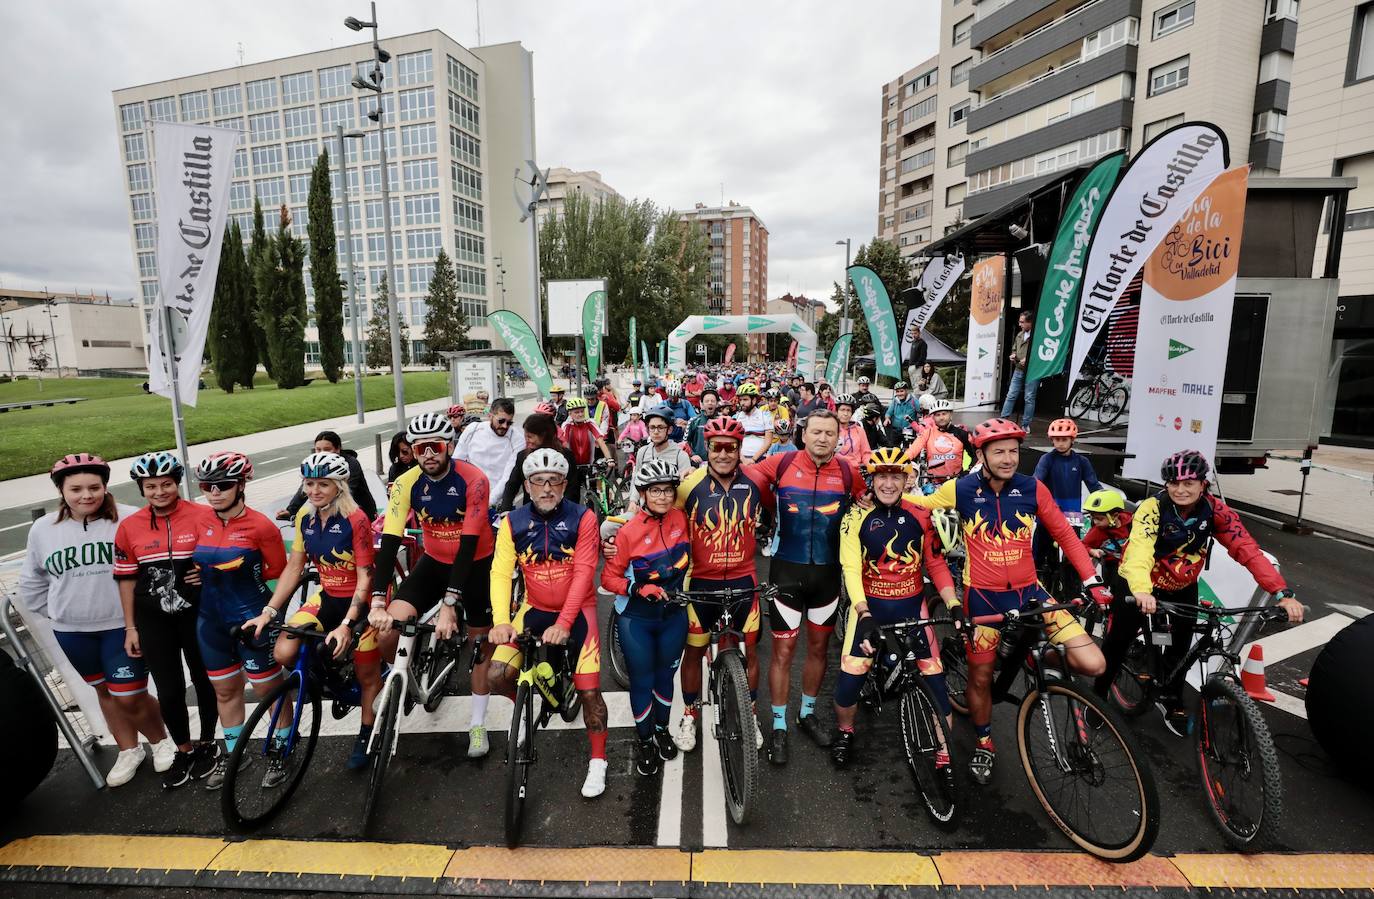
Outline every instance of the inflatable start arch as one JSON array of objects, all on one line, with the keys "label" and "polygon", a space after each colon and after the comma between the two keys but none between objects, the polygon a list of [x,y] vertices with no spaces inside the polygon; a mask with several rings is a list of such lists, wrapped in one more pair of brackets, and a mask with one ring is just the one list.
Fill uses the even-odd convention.
[{"label": "inflatable start arch", "polygon": [[695,315],[684,319],[668,336],[667,367],[671,370],[681,372],[686,366],[688,341],[695,335],[704,333],[717,334],[725,333],[740,334],[785,333],[798,342],[796,369],[808,373],[814,372],[816,358],[817,334],[795,314],[777,315],[731,315],[727,316]]}]

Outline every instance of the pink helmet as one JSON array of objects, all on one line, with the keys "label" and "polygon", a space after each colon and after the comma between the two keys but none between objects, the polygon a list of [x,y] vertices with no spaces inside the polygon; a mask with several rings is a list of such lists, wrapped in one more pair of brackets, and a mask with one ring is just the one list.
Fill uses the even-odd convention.
[{"label": "pink helmet", "polygon": [[108,483],[111,469],[109,465],[98,455],[81,452],[67,455],[55,462],[50,471],[50,477],[56,486],[61,487],[67,476],[79,473],[93,473],[98,475],[104,483]]}]

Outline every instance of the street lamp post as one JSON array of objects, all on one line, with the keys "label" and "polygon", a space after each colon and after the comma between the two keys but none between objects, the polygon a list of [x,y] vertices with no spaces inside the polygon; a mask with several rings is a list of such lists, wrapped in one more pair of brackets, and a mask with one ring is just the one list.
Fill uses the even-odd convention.
[{"label": "street lamp post", "polygon": [[[852,326],[849,314],[850,281],[848,271],[851,264],[851,238],[836,241],[836,246],[843,245],[846,250],[845,276],[842,282],[843,290],[841,304],[841,321],[839,333],[840,336],[851,333]],[[841,376],[841,393],[847,383],[847,365],[846,370]]]},{"label": "street lamp post", "polygon": [[365,422],[365,416],[361,364],[361,346],[359,334],[359,319],[353,263],[353,249],[351,229],[351,210],[349,204],[345,135],[342,124],[338,124],[337,129],[342,202],[346,249],[346,277],[348,282],[353,351],[353,365],[355,385],[355,400],[357,420],[360,424]]},{"label": "street lamp post", "polygon": [[351,16],[345,19],[344,25],[354,31],[371,28],[374,62],[371,82],[359,75],[353,79],[352,86],[358,89],[372,91],[377,95],[377,107],[367,116],[377,123],[379,145],[385,250],[386,280],[389,285],[388,305],[397,431],[405,431],[405,407],[399,313],[398,287],[395,277],[394,255],[384,122],[383,79],[382,65],[392,57],[379,46],[376,5],[374,1],[370,4],[372,17],[370,22],[362,22]]}]

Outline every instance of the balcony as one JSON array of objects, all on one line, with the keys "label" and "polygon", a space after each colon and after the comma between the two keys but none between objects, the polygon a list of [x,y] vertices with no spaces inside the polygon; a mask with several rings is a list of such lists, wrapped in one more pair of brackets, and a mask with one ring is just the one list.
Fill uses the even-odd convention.
[{"label": "balcony", "polygon": [[1058,0],[1013,0],[996,10],[976,20],[971,28],[970,47],[979,48],[986,43],[1030,17],[1053,5]]},{"label": "balcony", "polygon": [[1084,39],[1122,19],[1140,16],[1141,0],[1090,0],[986,56],[970,72],[969,89],[974,90],[1067,46],[1081,44]]},{"label": "balcony", "polygon": [[1088,60],[1069,65],[1031,80],[1003,93],[982,102],[967,115],[967,133],[974,133],[1006,119],[1124,72],[1135,70],[1138,47],[1134,44],[1124,44],[1102,53]]},{"label": "balcony", "polygon": [[1130,128],[1133,114],[1133,100],[1119,100],[1058,121],[1041,128],[968,154],[965,163],[965,173],[969,175],[1006,163],[1033,156],[1037,154],[1089,136],[1120,128]]}]

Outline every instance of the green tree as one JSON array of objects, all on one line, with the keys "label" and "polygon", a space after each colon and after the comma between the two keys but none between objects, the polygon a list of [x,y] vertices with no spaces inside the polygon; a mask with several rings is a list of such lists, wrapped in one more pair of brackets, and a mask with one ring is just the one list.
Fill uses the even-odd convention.
[{"label": "green tree", "polygon": [[[389,290],[387,277],[383,275],[376,298],[373,303],[373,313],[367,325],[365,363],[370,368],[389,368],[392,362],[389,323]],[[409,330],[403,314],[400,318],[400,330],[402,361],[403,366],[410,363],[410,349]]]},{"label": "green tree", "polygon": [[[901,299],[902,293],[912,282],[911,265],[893,242],[875,238],[870,244],[860,246],[852,261],[853,265],[863,265],[873,270],[882,282],[892,302],[895,323],[900,332],[905,320],[907,310]],[[845,288],[849,291],[849,312],[852,322],[854,336],[850,351],[850,360],[872,353],[872,340],[866,318],[850,286],[846,283]],[[822,320],[818,328],[818,350],[826,358],[839,333],[842,287],[836,282],[830,299],[834,307]]]},{"label": "green tree", "polygon": [[315,320],[318,334],[321,367],[325,376],[331,383],[338,381],[344,364],[343,291],[338,267],[337,248],[333,217],[332,191],[328,150],[321,152],[313,169],[308,198],[308,221],[309,255],[315,299]]},{"label": "green tree", "polygon": [[466,348],[469,323],[457,294],[458,287],[454,265],[445,250],[441,248],[435,261],[434,273],[429,283],[427,299],[427,310],[424,323],[426,352],[424,361],[437,365],[441,360],[439,351],[458,351]]},{"label": "green tree", "polygon": [[264,318],[264,305],[257,288],[256,277],[260,260],[266,251],[270,240],[266,232],[260,200],[255,194],[252,234],[247,257],[249,298],[248,306],[249,314],[246,326],[250,331],[256,351],[255,355],[257,360],[262,362],[269,378],[274,377],[271,357],[268,348],[267,335],[262,323]]},{"label": "green tree", "polygon": [[208,340],[212,364],[218,386],[227,393],[232,393],[236,384],[251,386],[257,363],[257,352],[252,335],[252,317],[250,307],[250,276],[245,259],[241,232],[236,222],[230,222],[224,234],[209,327]]},{"label": "green tree", "polygon": [[308,315],[303,272],[305,251],[301,241],[290,232],[290,216],[284,203],[280,213],[280,223],[277,235],[269,241],[258,258],[254,276],[260,307],[259,322],[265,330],[274,377],[279,388],[290,389],[304,384],[305,329]]}]

